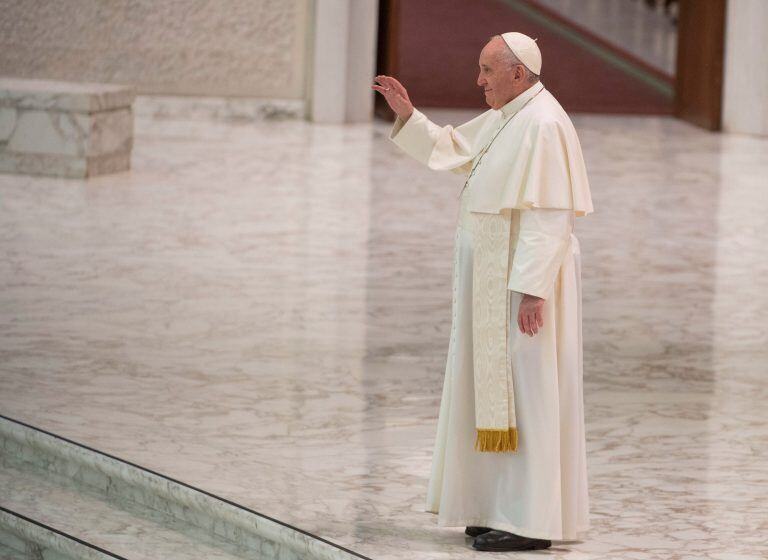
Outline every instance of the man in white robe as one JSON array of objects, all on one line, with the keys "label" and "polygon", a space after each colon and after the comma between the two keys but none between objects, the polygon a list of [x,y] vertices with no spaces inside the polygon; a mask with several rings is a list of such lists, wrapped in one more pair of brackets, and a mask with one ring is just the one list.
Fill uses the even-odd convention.
[{"label": "man in white robe", "polygon": [[[454,255],[453,320],[426,509],[438,515],[438,526],[465,526],[476,550],[529,550],[549,547],[552,540],[573,540],[589,529],[588,495],[582,385],[581,282],[579,242],[573,233],[574,218],[593,211],[580,144],[570,119],[540,81],[541,53],[533,40],[517,32],[494,36],[480,53],[478,85],[484,89],[489,110],[461,126],[438,127],[412,105],[404,87],[394,77],[377,76],[373,89],[382,93],[397,116],[389,138],[404,151],[431,168],[469,175],[462,196]],[[475,382],[478,344],[473,345],[473,311],[477,322],[479,297],[484,296],[485,276],[477,263],[478,223],[473,216],[509,216],[509,263],[505,269],[507,297],[507,365],[514,394],[509,411],[521,436],[502,452],[477,451],[476,434],[476,409],[481,409],[487,396]]]}]

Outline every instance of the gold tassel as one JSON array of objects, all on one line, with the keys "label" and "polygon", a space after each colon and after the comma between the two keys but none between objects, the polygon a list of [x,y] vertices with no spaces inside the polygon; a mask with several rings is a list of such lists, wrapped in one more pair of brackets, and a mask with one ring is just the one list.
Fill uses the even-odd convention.
[{"label": "gold tassel", "polygon": [[509,452],[517,450],[518,440],[518,435],[516,427],[511,427],[505,430],[503,429],[477,429],[477,436],[474,449],[483,452]]}]

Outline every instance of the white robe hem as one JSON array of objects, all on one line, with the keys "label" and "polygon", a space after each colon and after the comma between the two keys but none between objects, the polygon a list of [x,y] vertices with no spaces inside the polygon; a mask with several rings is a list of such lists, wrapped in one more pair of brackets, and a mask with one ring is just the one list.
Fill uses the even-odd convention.
[{"label": "white robe hem", "polygon": [[[512,533],[530,538],[545,539],[555,541],[579,541],[584,540],[577,535],[583,535],[588,532],[591,526],[589,524],[581,528],[575,530],[573,534],[568,535],[560,534],[554,536],[546,531],[535,530],[524,528],[505,522],[478,518],[455,520],[444,520],[438,516],[437,527],[465,527],[470,526],[487,527]],[[429,510],[425,510],[426,512],[436,514],[437,512]]]}]

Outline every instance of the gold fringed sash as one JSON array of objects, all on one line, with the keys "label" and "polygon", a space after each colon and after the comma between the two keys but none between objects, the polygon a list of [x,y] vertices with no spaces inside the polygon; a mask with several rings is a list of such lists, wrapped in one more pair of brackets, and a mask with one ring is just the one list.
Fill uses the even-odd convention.
[{"label": "gold fringed sash", "polygon": [[477,436],[474,449],[478,451],[491,452],[508,452],[517,450],[518,436],[517,428],[511,428],[505,430],[487,429],[477,429]]},{"label": "gold fringed sash", "polygon": [[512,452],[517,450],[518,434],[516,425],[514,393],[508,348],[510,293],[507,288],[510,257],[511,212],[505,211],[499,214],[471,212],[473,245],[473,270],[472,315],[475,416],[477,435],[474,449],[485,452]]}]

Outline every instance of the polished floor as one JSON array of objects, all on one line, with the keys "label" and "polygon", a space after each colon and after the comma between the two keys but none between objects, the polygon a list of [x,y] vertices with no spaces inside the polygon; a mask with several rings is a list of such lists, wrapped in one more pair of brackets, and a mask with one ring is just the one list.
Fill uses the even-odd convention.
[{"label": "polished floor", "polygon": [[[453,559],[482,557],[458,528],[436,528],[435,516],[423,511],[450,327],[452,245],[461,177],[420,168],[386,139],[390,124],[322,125],[293,121],[251,123],[139,118],[131,172],[84,181],[0,175],[0,412],[208,490],[376,559]],[[768,384],[767,215],[768,139],[709,133],[668,118],[581,116],[574,117],[590,171],[595,213],[576,222],[583,258],[586,423],[592,530],[583,542],[555,542],[549,552],[521,553],[520,558],[551,556],[578,559],[756,559],[768,556]],[[427,111],[435,121],[461,123],[472,113]]]}]

